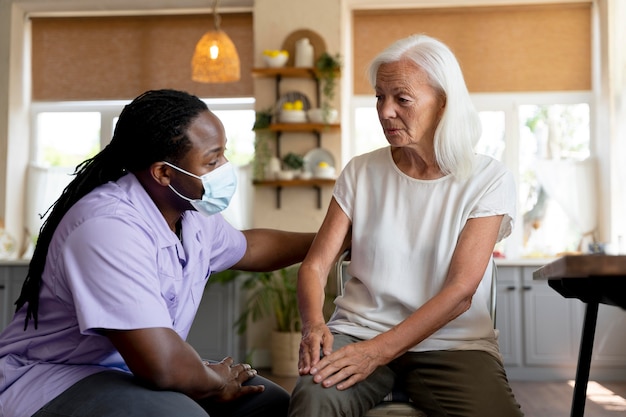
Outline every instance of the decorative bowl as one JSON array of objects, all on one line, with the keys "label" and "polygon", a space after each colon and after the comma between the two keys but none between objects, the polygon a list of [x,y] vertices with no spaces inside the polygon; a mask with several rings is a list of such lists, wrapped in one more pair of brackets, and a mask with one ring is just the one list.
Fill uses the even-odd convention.
[{"label": "decorative bowl", "polygon": [[319,166],[315,168],[314,175],[316,178],[327,179],[334,179],[336,174],[335,168],[330,166]]},{"label": "decorative bowl", "polygon": [[303,110],[286,110],[282,109],[279,114],[279,121],[283,123],[303,123],[307,120],[306,116],[306,112]]},{"label": "decorative bowl", "polygon": [[277,68],[285,66],[289,57],[287,51],[264,51],[263,57],[265,64],[270,68]]},{"label": "decorative bowl", "polygon": [[318,123],[322,124],[327,123],[331,124],[336,122],[338,118],[338,109],[329,109],[328,111],[327,120],[324,120],[324,111],[320,108],[315,108],[307,111],[307,116],[310,122],[314,123]]},{"label": "decorative bowl", "polygon": [[304,180],[308,180],[312,178],[313,177],[313,173],[309,171],[302,171],[297,174],[297,176],[298,178]]},{"label": "decorative bowl", "polygon": [[293,180],[295,176],[295,172],[290,170],[281,170],[276,173],[276,178],[279,180]]}]

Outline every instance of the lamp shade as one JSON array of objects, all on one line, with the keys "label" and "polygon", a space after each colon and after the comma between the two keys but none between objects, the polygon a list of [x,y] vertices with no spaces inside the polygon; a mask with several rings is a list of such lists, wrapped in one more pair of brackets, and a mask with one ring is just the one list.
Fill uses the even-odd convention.
[{"label": "lamp shade", "polygon": [[221,30],[212,30],[205,33],[196,45],[194,54],[192,60],[192,80],[205,83],[217,83],[234,82],[240,80],[240,60],[234,44],[227,34]]}]

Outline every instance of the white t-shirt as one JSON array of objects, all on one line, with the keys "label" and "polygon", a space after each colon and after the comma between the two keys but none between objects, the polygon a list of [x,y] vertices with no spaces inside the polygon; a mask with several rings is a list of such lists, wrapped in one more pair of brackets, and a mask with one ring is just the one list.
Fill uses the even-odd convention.
[{"label": "white t-shirt", "polygon": [[[476,155],[473,174],[467,180],[459,180],[450,175],[434,180],[421,180],[412,178],[401,172],[393,161],[390,146],[356,157],[350,161],[337,180],[333,194],[340,207],[352,221],[352,246],[351,261],[348,272],[353,278],[346,283],[344,294],[335,300],[336,309],[328,324],[332,330],[368,340],[386,331],[406,318],[441,290],[458,238],[468,219],[504,214],[499,233],[498,241],[510,234],[515,216],[516,194],[513,176],[500,162],[483,155]],[[448,350],[484,350],[499,356],[495,333],[489,313],[491,270],[489,266],[472,302],[470,309],[410,350],[415,351]]]}]

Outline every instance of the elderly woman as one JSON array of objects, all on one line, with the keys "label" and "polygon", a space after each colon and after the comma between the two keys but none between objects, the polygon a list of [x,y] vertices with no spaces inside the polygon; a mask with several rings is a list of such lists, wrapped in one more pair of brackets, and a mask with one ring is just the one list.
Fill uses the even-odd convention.
[{"label": "elderly woman", "polygon": [[[389,146],[352,159],[338,178],[325,220],[299,272],[299,299],[303,325],[299,364],[300,377],[292,395],[290,416],[360,416],[381,401],[397,381],[403,385],[414,402],[430,416],[522,416],[507,381],[488,307],[491,279],[491,258],[495,243],[509,235],[514,219],[516,195],[513,177],[500,162],[472,151],[481,131],[479,117],[471,102],[458,62],[446,45],[428,36],[415,35],[394,43],[374,59],[368,72],[377,97],[377,113]],[[322,307],[327,276],[343,242],[351,236],[352,246],[350,276],[343,295],[335,299],[336,309],[329,322],[325,323]]]}]

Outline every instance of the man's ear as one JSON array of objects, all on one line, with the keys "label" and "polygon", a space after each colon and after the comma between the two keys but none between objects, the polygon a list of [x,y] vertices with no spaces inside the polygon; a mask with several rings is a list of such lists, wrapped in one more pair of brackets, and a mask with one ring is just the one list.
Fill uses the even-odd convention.
[{"label": "man's ear", "polygon": [[154,162],[149,168],[149,172],[151,177],[158,183],[163,186],[169,186],[170,182],[170,175],[171,169],[168,165],[163,162]]}]

